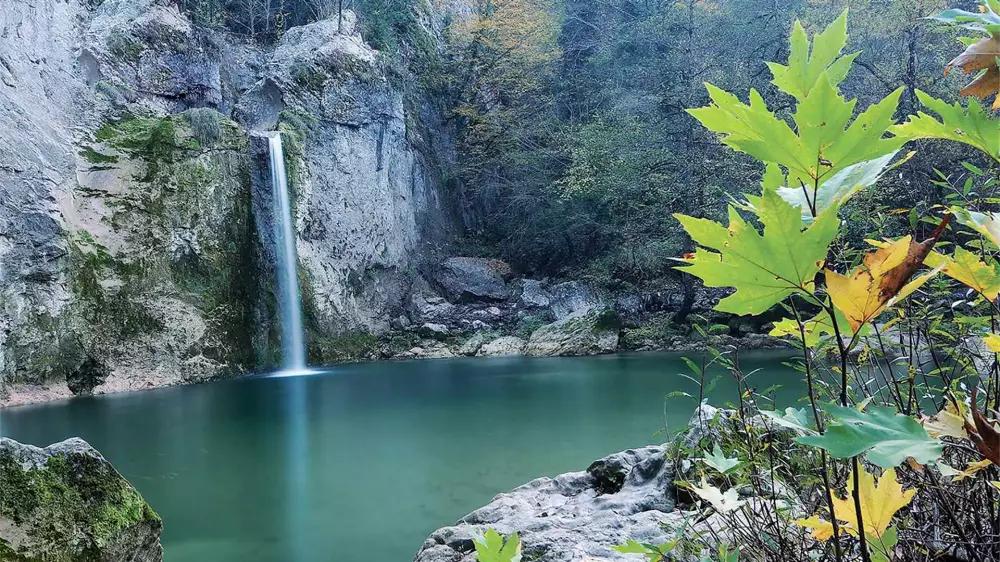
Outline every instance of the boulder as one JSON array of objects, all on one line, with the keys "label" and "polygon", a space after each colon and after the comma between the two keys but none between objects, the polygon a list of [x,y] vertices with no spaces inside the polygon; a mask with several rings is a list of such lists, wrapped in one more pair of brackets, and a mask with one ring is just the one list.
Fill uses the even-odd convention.
[{"label": "boulder", "polygon": [[449,330],[447,326],[443,324],[427,322],[422,325],[419,330],[420,335],[431,338],[446,338],[449,334]]},{"label": "boulder", "polygon": [[83,560],[97,562],[159,562],[163,559],[160,538],[162,522],[133,486],[118,473],[107,460],[82,439],[74,438],[42,449],[0,437],[0,560],[15,560],[27,562]]},{"label": "boulder", "polygon": [[615,352],[619,345],[620,322],[617,315],[612,309],[600,308],[576,313],[555,322],[540,327],[531,335],[527,347],[527,354],[534,356],[565,356],[590,355]]},{"label": "boulder", "polygon": [[444,261],[435,273],[434,279],[445,291],[449,299],[455,302],[464,302],[488,300],[499,301],[507,299],[510,295],[504,277],[509,274],[510,266],[500,260],[466,257],[453,257]]},{"label": "boulder", "polygon": [[521,303],[525,306],[531,308],[544,308],[550,306],[552,298],[548,291],[545,288],[541,281],[529,279],[525,279],[522,283],[522,288],[520,298]]},{"label": "boulder", "polygon": [[458,352],[460,355],[473,356],[477,354],[482,347],[487,341],[487,335],[482,332],[477,332],[467,340],[459,347]]},{"label": "boulder", "polygon": [[512,356],[524,354],[526,343],[524,340],[515,336],[505,336],[493,340],[482,345],[477,352],[477,356]]},{"label": "boulder", "polygon": [[552,286],[549,291],[550,295],[550,306],[557,319],[562,319],[570,315],[582,313],[605,306],[604,301],[594,288],[585,283],[577,281],[569,281]]},{"label": "boulder", "polygon": [[611,562],[636,560],[634,556],[617,553],[612,548],[629,540],[659,544],[671,538],[667,527],[679,527],[686,514],[674,512],[673,464],[666,460],[666,446],[650,446],[615,454],[595,462],[586,471],[563,474],[554,478],[539,478],[512,491],[496,496],[490,504],[463,517],[457,524],[432,533],[416,556],[415,562],[476,562],[473,539],[490,527],[504,534],[519,532],[524,546],[524,559],[539,562],[581,562],[592,559]]}]

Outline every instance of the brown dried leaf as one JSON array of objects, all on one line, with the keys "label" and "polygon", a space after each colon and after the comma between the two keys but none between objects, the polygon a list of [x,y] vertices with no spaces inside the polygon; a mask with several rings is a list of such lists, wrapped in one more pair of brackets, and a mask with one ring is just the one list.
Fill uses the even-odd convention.
[{"label": "brown dried leaf", "polygon": [[973,390],[971,396],[972,404],[971,411],[974,422],[974,426],[966,422],[966,429],[973,443],[981,454],[995,464],[1000,464],[1000,432],[996,428],[983,414],[979,412],[977,403],[978,385]]},{"label": "brown dried leaf", "polygon": [[966,50],[947,64],[945,68],[945,75],[947,75],[953,67],[958,67],[967,75],[986,68],[995,67],[995,60],[1000,54],[1000,37],[991,36],[982,39],[966,48]]}]

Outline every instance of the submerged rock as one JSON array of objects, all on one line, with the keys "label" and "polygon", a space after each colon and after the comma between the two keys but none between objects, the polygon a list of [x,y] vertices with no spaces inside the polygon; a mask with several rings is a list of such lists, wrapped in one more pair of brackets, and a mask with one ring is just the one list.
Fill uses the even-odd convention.
[{"label": "submerged rock", "polygon": [[540,327],[531,335],[527,347],[527,354],[535,356],[563,356],[590,355],[615,352],[619,345],[620,322],[617,315],[612,309],[600,308],[574,314],[550,324]]},{"label": "submerged rock", "polygon": [[162,521],[131,484],[126,480],[95,450],[82,439],[73,438],[42,449],[0,437],[0,560],[30,562],[38,561],[157,562],[162,561],[162,548],[160,544]]},{"label": "submerged rock", "polygon": [[586,471],[563,474],[554,478],[539,478],[510,492],[496,496],[490,504],[467,515],[454,526],[439,529],[428,538],[415,558],[415,562],[476,562],[473,540],[490,527],[504,534],[520,532],[524,547],[524,559],[539,562],[580,562],[594,558],[605,562],[635,560],[634,556],[617,553],[611,548],[632,539],[658,544],[670,538],[664,527],[679,525],[683,514],[674,512],[673,487],[674,464],[666,460],[666,446],[650,446],[614,454],[595,462]]}]

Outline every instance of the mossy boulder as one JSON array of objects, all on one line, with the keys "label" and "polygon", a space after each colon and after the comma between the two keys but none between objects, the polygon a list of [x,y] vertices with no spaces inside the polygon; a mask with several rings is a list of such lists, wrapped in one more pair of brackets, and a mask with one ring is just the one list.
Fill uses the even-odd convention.
[{"label": "mossy boulder", "polygon": [[159,562],[163,559],[160,538],[163,522],[131,484],[85,441],[73,438],[42,449],[0,437],[0,560],[7,562]]},{"label": "mossy boulder", "polygon": [[567,356],[590,355],[616,352],[619,346],[621,326],[620,318],[615,311],[609,308],[599,308],[572,314],[566,318],[538,328],[529,339],[526,352],[532,356]]}]

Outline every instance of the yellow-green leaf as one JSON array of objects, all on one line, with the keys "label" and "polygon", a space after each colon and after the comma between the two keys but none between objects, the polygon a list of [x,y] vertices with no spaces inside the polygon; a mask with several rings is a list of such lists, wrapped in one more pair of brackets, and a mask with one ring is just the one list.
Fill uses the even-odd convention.
[{"label": "yellow-green leaf", "polygon": [[746,221],[734,207],[730,207],[728,228],[710,220],[681,215],[675,215],[691,237],[700,247],[692,256],[682,259],[689,265],[683,270],[702,279],[707,287],[735,287],[736,292],[720,301],[715,310],[737,314],[760,314],[793,293],[813,290],[813,279],[824,263],[829,245],[838,232],[837,207],[830,208],[806,228],[799,209],[786,202],[775,191],[767,191],[757,200],[753,210],[764,227],[762,233]]},{"label": "yellow-green leaf", "polygon": [[991,265],[984,263],[976,254],[957,246],[952,256],[947,256],[933,251],[929,253],[924,262],[928,266],[934,268],[940,268],[944,274],[966,285],[990,300],[995,300],[1000,292],[1000,270],[995,262]]}]

